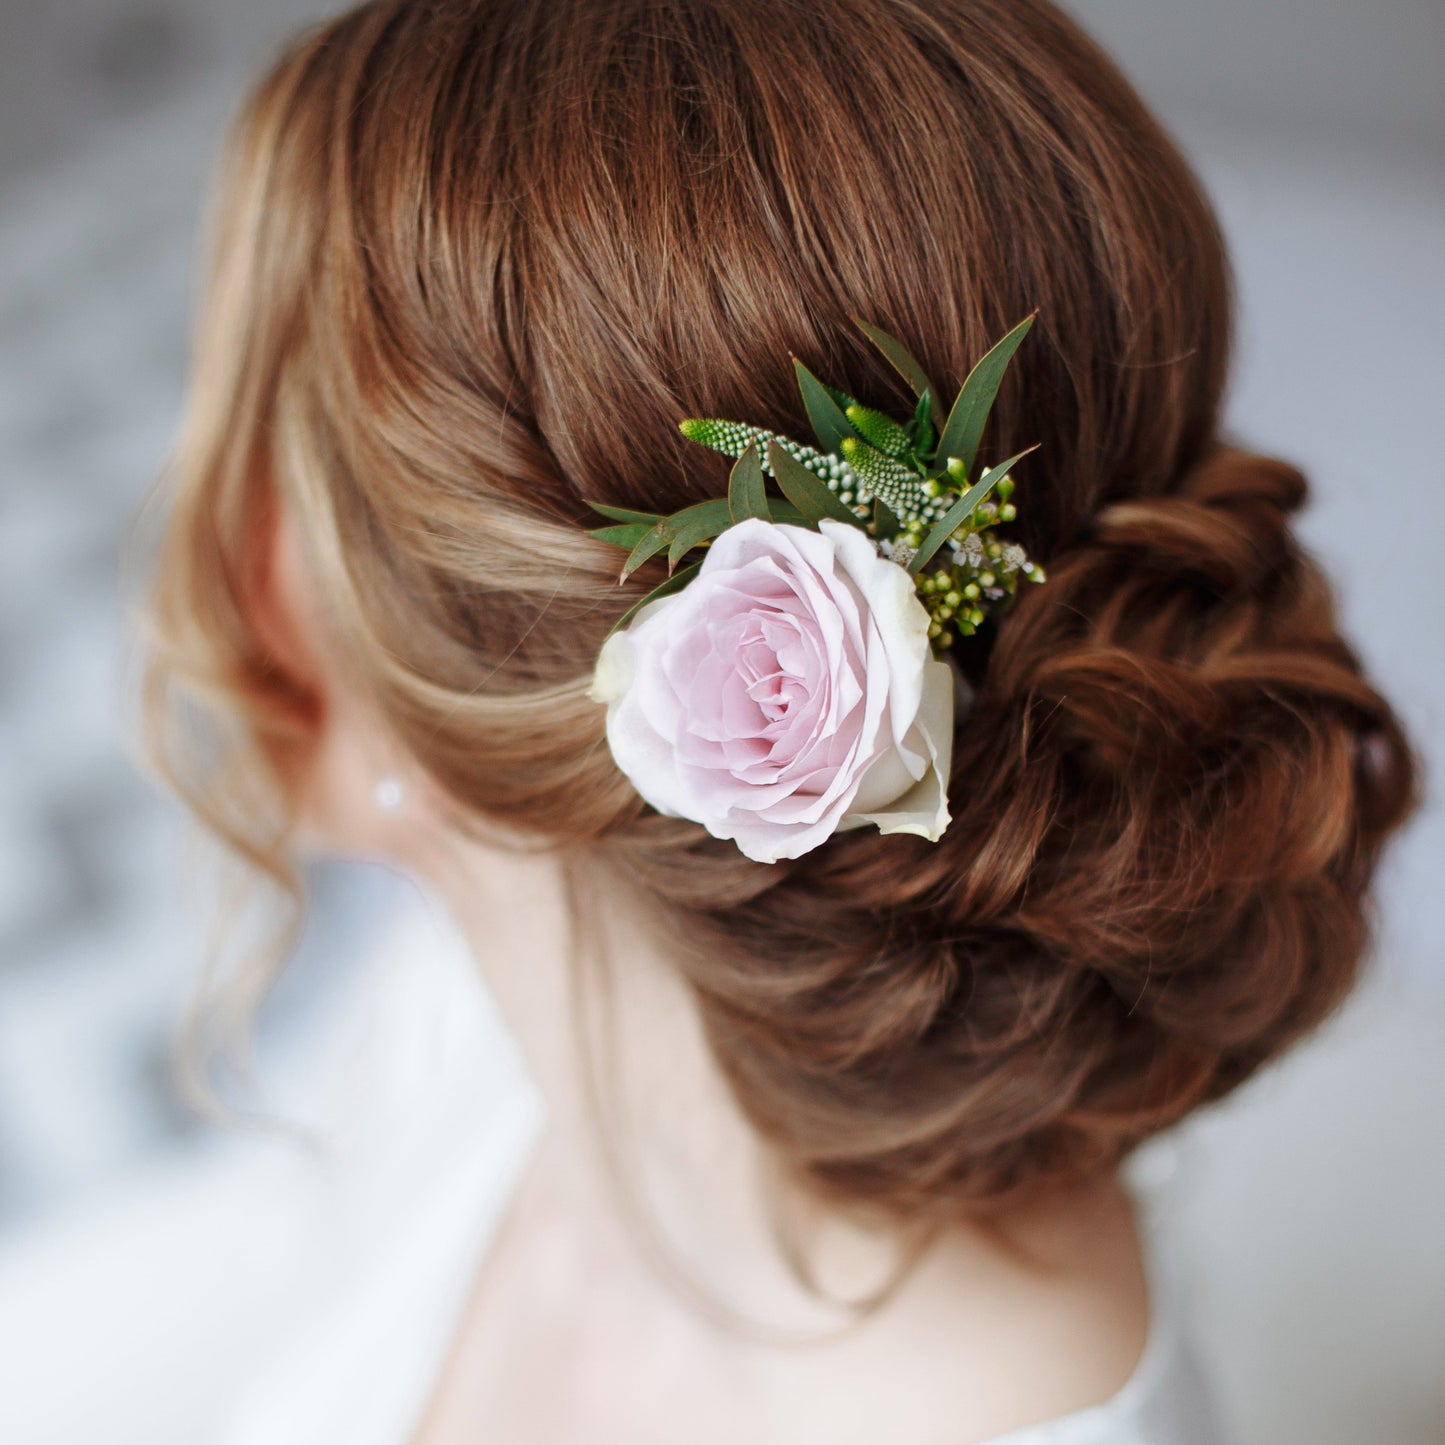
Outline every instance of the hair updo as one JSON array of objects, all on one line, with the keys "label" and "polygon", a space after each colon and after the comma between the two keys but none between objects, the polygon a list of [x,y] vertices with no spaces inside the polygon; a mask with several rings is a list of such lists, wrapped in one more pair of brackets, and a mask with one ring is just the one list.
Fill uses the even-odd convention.
[{"label": "hair updo", "polygon": [[[1231,338],[1231,276],[1216,220],[1185,162],[1109,59],[1047,0],[433,0],[374,0],[295,41],[252,95],[232,134],[186,425],[168,474],[171,514],[152,599],[154,736],[176,787],[250,861],[286,880],[287,762],[312,704],[255,639],[242,607],[248,543],[272,498],[296,510],[339,647],[393,730],[466,817],[500,820],[626,872],[670,929],[717,1059],[747,1114],[789,1167],[823,1196],[901,1220],[962,1214],[1110,1168],[1138,1141],[1233,1087],[1330,1013],[1351,987],[1368,941],[1369,884],[1382,844],[1416,803],[1418,765],[1396,718],[1337,631],[1328,585],[1289,528],[1307,486],[1295,467],[1233,447],[1219,433]],[[860,829],[771,867],[643,803],[613,764],[587,683],[606,629],[662,572],[654,561],[619,588],[616,550],[583,534],[597,519],[581,498],[665,513],[724,491],[728,462],[679,435],[683,416],[739,417],[793,436],[808,434],[789,355],[870,404],[897,409],[901,383],[849,320],[858,314],[898,337],[950,395],[988,344],[1035,307],[1036,325],[1000,391],[984,445],[1000,458],[1031,444],[1013,533],[1050,576],[953,654],[978,694],[954,740],[949,826],[938,844]],[[216,735],[190,755],[167,723],[179,698],[209,708]]]}]

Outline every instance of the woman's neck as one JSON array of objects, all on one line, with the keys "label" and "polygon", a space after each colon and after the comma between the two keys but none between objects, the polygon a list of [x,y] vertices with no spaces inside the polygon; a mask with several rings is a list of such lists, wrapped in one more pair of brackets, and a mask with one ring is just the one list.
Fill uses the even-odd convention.
[{"label": "woman's neck", "polygon": [[[721,1075],[704,1036],[696,1005],[683,979],[617,890],[593,889],[572,918],[564,867],[557,855],[510,852],[452,838],[423,871],[467,940],[548,1110],[540,1151],[550,1183],[548,1198],[565,1228],[627,1242],[636,1264],[643,1265],[650,1234],[706,1296],[726,1302],[746,1317],[786,1331],[818,1331],[844,1323],[848,1312],[814,1299],[795,1281],[776,1243],[769,1213],[765,1148]],[[845,1299],[876,1290],[898,1262],[897,1239],[863,1229],[786,1190],[786,1205],[806,1220],[810,1255],[827,1287]],[[607,980],[587,993],[602,1009],[587,1019],[603,1087],[593,1089],[577,1032],[578,974],[606,957]],[[617,1148],[617,1164],[646,1220],[642,1237],[609,1162],[606,1139]]]}]

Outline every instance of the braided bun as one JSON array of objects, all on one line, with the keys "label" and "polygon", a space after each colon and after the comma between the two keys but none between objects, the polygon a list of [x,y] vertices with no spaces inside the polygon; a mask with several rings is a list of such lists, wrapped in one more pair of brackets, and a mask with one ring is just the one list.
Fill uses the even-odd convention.
[{"label": "braided bun", "polygon": [[816,1186],[902,1217],[999,1204],[1037,1187],[1072,1182],[1117,1162],[1132,1145],[1235,1086],[1326,1016],[1350,990],[1367,940],[1361,899],[1382,842],[1411,806],[1411,756],[1396,720],[1337,631],[1326,581],[1292,535],[1287,517],[1306,498],[1305,478],[1285,462],[1221,448],[1186,476],[1175,494],[1106,505],[1079,544],[1049,562],[1049,585],[1027,591],[1000,624],[974,707],[958,727],[950,798],[954,820],[937,845],[843,834],[742,909],[698,910],[711,925],[696,978],[717,1053],[755,1117]]}]

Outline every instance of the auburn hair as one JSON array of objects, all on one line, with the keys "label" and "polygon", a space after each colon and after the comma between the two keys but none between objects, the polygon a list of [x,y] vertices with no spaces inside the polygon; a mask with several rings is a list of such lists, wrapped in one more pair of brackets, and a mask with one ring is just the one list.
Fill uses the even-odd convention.
[{"label": "auburn hair", "polygon": [[[1136,1143],[1238,1084],[1324,1019],[1350,991],[1372,934],[1369,886],[1383,843],[1418,803],[1419,758],[1337,627],[1329,585],[1290,528],[1307,490],[1300,471],[1221,435],[1233,309],[1230,267],[1212,207],[1177,149],[1106,54],[1046,0],[374,0],[294,40],[247,100],[227,151],[187,419],[162,485],[170,510],[150,597],[152,742],[175,787],[239,853],[290,881],[288,777],[315,701],[271,659],[246,621],[246,561],[268,505],[294,508],[338,648],[390,728],[466,819],[496,820],[629,880],[668,930],[721,1070],[784,1169],[824,1199],[900,1222],[957,1218],[1112,1169]],[[942,840],[850,830],[799,859],[763,866],[689,822],[657,815],[616,770],[586,686],[604,633],[664,572],[658,559],[618,586],[616,550],[583,534],[599,521],[582,499],[663,512],[724,493],[728,462],[678,433],[683,416],[724,416],[807,436],[790,355],[873,406],[911,407],[897,377],[850,320],[857,314],[897,336],[951,395],[985,347],[1031,310],[1038,318],[1001,388],[984,443],[990,456],[1041,444],[1020,468],[1016,536],[1050,577],[952,654],[978,695],[958,725]]]}]

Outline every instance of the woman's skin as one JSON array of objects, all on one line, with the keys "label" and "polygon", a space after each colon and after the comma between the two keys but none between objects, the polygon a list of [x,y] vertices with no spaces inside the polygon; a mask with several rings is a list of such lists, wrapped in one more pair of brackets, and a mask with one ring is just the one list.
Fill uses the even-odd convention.
[{"label": "woman's skin", "polygon": [[[278,663],[317,691],[323,706],[300,783],[303,841],[308,850],[384,859],[418,877],[451,909],[545,1100],[548,1120],[490,1247],[413,1445],[484,1441],[557,1445],[702,1445],[908,1442],[912,1445],[966,1445],[1103,1400],[1135,1369],[1149,1328],[1148,1292],[1132,1206],[1115,1180],[1010,1216],[1005,1230],[1030,1262],[975,1227],[958,1225],[935,1244],[896,1295],[861,1325],[841,1330],[844,1312],[818,1304],[793,1280],[771,1240],[757,1177],[762,1155],[757,1136],[719,1077],[680,977],[620,896],[599,898],[588,929],[603,925],[616,968],[617,1093],[625,1110],[625,1165],[670,1253],[701,1287],[752,1321],[828,1337],[807,1346],[758,1343],[703,1313],[657,1269],[619,1204],[589,1109],[570,1014],[572,942],[557,861],[460,839],[443,824],[440,802],[377,725],[323,643],[312,587],[285,515],[268,541],[253,603],[255,623]],[[820,1278],[841,1297],[864,1295],[886,1278],[897,1247],[801,1200]],[[400,776],[406,793],[400,809],[377,808],[372,789],[380,776]]]}]

